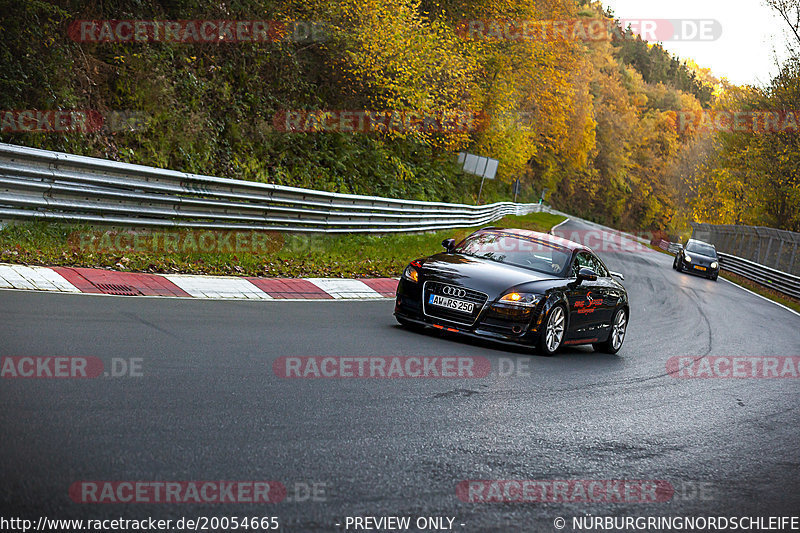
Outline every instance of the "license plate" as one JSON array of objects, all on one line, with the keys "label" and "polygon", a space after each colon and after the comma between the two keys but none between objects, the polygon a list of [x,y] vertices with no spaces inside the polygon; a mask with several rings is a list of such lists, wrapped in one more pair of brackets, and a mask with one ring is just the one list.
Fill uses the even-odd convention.
[{"label": "license plate", "polygon": [[429,304],[447,308],[466,313],[472,313],[474,308],[474,303],[455,299],[443,296],[430,294]]},{"label": "license plate", "polygon": [[705,271],[707,267],[695,265],[694,268],[698,270]]}]

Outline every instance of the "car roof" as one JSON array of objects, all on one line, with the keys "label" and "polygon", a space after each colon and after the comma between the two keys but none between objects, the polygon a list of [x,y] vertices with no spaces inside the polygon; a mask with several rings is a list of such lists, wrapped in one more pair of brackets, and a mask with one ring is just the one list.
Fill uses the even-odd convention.
[{"label": "car roof", "polygon": [[478,231],[484,231],[488,230],[495,231],[500,231],[509,234],[538,239],[545,242],[563,247],[571,251],[579,250],[583,250],[591,252],[591,249],[579,243],[550,234],[529,230],[514,228],[486,227]]},{"label": "car roof", "polygon": [[702,244],[715,248],[715,245],[698,239],[689,239],[686,244],[693,243],[697,243]]}]

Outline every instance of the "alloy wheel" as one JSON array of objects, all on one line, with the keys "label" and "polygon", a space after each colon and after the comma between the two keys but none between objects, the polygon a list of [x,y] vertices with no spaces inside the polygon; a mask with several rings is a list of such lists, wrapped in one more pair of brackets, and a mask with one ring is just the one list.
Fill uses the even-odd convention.
[{"label": "alloy wheel", "polygon": [[620,310],[616,315],[611,335],[612,342],[612,346],[616,351],[620,348],[624,340],[625,334],[626,333],[627,319],[626,314],[624,310]]},{"label": "alloy wheel", "polygon": [[545,333],[546,337],[545,341],[548,351],[553,352],[559,347],[564,334],[564,314],[563,310],[560,306],[554,308],[549,317]]}]

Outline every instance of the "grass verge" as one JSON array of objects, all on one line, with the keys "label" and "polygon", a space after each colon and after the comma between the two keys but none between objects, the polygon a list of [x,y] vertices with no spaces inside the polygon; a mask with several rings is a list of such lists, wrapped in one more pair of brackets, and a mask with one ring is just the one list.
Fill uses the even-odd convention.
[{"label": "grass verge", "polygon": [[[146,239],[141,244],[114,246],[114,232],[127,235],[128,230],[77,225],[36,222],[11,224],[0,230],[0,262],[34,265],[101,268],[132,272],[171,273],[272,277],[397,277],[409,261],[441,251],[441,241],[446,238],[462,238],[478,228],[469,228],[414,234],[361,235],[289,234],[276,233],[260,234],[259,246],[245,246],[234,252],[221,251],[207,252],[191,251],[205,248],[199,244],[195,247],[183,239],[180,246],[148,246]],[[508,216],[491,225],[546,231],[563,220],[562,216],[545,213],[536,213],[523,216]],[[102,245],[103,235],[108,235],[107,246]],[[177,235],[176,231],[159,232],[162,237],[167,233]]]},{"label": "grass verge", "polygon": [[722,271],[720,276],[744,287],[751,291],[783,305],[800,313],[800,301],[783,294],[779,292],[765,287],[739,275],[732,273]]}]

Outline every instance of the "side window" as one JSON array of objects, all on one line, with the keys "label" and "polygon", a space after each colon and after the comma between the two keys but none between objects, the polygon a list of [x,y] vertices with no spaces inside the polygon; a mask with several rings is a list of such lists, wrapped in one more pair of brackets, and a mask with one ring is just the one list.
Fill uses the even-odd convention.
[{"label": "side window", "polygon": [[573,276],[576,277],[580,268],[586,267],[594,269],[594,263],[588,255],[584,252],[579,252],[576,256],[575,260],[573,264]]},{"label": "side window", "polygon": [[595,257],[585,252],[580,252],[576,257],[573,267],[573,276],[576,276],[580,268],[587,267],[591,269],[597,273],[598,277],[608,277],[609,275],[607,269],[605,269],[602,263]]},{"label": "side window", "polygon": [[594,269],[598,276],[599,277],[609,277],[609,274],[607,270],[603,265],[601,261],[596,257],[592,256],[592,260],[595,265]]}]

